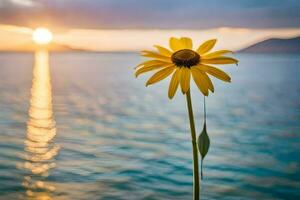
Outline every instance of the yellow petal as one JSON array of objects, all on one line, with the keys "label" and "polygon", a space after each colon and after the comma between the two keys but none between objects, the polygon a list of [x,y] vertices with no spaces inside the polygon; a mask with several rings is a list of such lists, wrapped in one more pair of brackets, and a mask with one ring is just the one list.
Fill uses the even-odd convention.
[{"label": "yellow petal", "polygon": [[154,45],[154,47],[156,47],[161,55],[169,57],[171,57],[172,53],[170,50],[165,48],[158,45]]},{"label": "yellow petal", "polygon": [[226,82],[231,82],[231,80],[230,76],[223,71],[217,68],[211,66],[205,65],[200,64],[202,65],[197,65],[197,69],[198,68],[203,71],[217,78]]},{"label": "yellow petal", "polygon": [[170,99],[172,99],[176,92],[179,84],[180,78],[181,69],[179,68],[177,68],[172,77],[169,85],[168,95]]},{"label": "yellow petal", "polygon": [[160,60],[148,60],[146,61],[145,61],[136,66],[135,69],[140,68],[138,67],[149,66],[160,64],[166,64],[168,63]]},{"label": "yellow petal", "polygon": [[174,71],[175,67],[175,65],[174,65],[167,67],[161,70],[156,73],[147,81],[146,86],[153,84],[164,79],[168,76]]},{"label": "yellow petal", "polygon": [[205,42],[201,45],[199,47],[197,50],[197,52],[201,55],[206,53],[212,49],[214,47],[217,40],[215,39],[211,39],[213,40],[209,40]]},{"label": "yellow petal", "polygon": [[192,67],[191,70],[193,78],[197,86],[202,93],[206,96],[208,96],[209,92],[208,91],[208,86],[205,82],[202,75],[200,70],[196,67]]},{"label": "yellow petal", "polygon": [[196,70],[200,73],[198,74],[200,77],[200,78],[205,86],[206,87],[213,92],[214,92],[214,88],[213,84],[211,80],[205,72],[196,67],[192,67],[191,69]]},{"label": "yellow petal", "polygon": [[181,73],[180,82],[183,95],[184,94],[189,90],[190,86],[190,69],[185,67],[182,67],[181,69]]},{"label": "yellow petal", "polygon": [[138,77],[139,74],[140,76],[140,74],[148,72],[154,70],[170,66],[170,64],[154,64],[156,65],[145,66],[140,68],[135,72],[135,76]]},{"label": "yellow petal", "polygon": [[211,80],[206,73],[203,72],[199,73],[203,76],[203,80],[205,80],[208,86],[208,89],[212,91],[210,92],[214,92],[214,88],[213,84]]},{"label": "yellow petal", "polygon": [[239,61],[235,59],[230,57],[217,57],[215,58],[207,59],[205,58],[201,59],[201,63],[208,64],[237,64],[238,62]]},{"label": "yellow petal", "polygon": [[207,54],[201,56],[202,59],[209,59],[219,57],[225,55],[223,54],[233,53],[232,51],[226,50],[221,50],[217,51]]},{"label": "yellow petal", "polygon": [[186,37],[181,37],[180,39],[183,47],[185,48],[183,49],[192,49],[192,40],[190,38]]},{"label": "yellow petal", "polygon": [[160,54],[155,52],[149,51],[143,51],[141,52],[142,56],[146,57],[155,58],[155,59],[165,61],[171,63],[171,58]]},{"label": "yellow petal", "polygon": [[174,51],[174,52],[179,50],[184,49],[183,43],[180,41],[182,40],[174,37],[171,37],[169,41],[170,48]]}]

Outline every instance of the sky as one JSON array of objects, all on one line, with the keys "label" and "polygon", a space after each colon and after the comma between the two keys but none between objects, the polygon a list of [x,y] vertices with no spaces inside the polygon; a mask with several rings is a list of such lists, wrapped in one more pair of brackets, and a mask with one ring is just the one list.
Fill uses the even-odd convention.
[{"label": "sky", "polygon": [[[271,37],[292,37],[300,35],[300,0],[294,0],[188,0],[65,0],[0,0],[0,40],[4,47],[16,45],[30,40],[30,30],[26,34],[25,28],[29,30],[43,25],[54,32],[55,41],[73,46],[101,50],[136,50],[146,47],[153,42],[160,43],[166,43],[167,38],[172,35],[181,36],[193,36],[198,41],[212,37],[217,37],[221,41],[221,47],[240,48],[259,40]],[[13,39],[7,40],[8,36]]]}]

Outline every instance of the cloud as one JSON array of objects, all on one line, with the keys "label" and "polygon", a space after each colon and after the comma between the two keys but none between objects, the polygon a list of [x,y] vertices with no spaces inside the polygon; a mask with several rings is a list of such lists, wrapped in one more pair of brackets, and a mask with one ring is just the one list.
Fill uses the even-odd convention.
[{"label": "cloud", "polygon": [[31,0],[9,0],[14,4],[22,6],[26,6],[30,7],[35,5],[35,2]]},{"label": "cloud", "polygon": [[271,0],[238,0],[192,0],[188,1],[176,0],[153,0],[149,1],[135,0],[53,0],[3,0],[10,3],[3,4],[0,10],[0,22],[31,26],[37,26],[42,23],[47,25],[60,26],[70,28],[108,28],[158,28],[163,29],[174,28],[197,29],[201,28],[232,27],[259,28],[300,27],[300,0]]},{"label": "cloud", "polygon": [[154,44],[161,44],[168,47],[169,36],[181,37],[185,36],[193,38],[195,44],[199,44],[205,40],[214,38],[218,39],[217,49],[228,48],[233,50],[237,50],[259,41],[272,37],[287,38],[294,37],[300,35],[300,28],[288,29],[255,29],[239,28],[221,27],[223,28],[207,29],[170,29],[166,30],[150,29],[132,29],[116,30],[112,29],[108,30],[73,29],[61,34],[56,34],[54,38],[58,43],[62,43],[76,47],[100,51],[135,51],[144,49],[148,49]]},{"label": "cloud", "polygon": [[[206,29],[154,29],[72,29],[62,32],[53,31],[54,37],[54,42],[60,44],[64,44],[72,47],[100,51],[138,51],[144,49],[149,49],[154,44],[161,44],[168,47],[169,36],[179,37],[186,36],[193,38],[195,47],[205,40],[213,38],[218,38],[217,49],[223,49],[221,48],[236,50],[254,43],[261,40],[273,37],[286,38],[294,37],[300,35],[300,28],[286,29],[258,29],[240,28],[220,27],[222,28]],[[25,27],[6,25],[0,24],[0,41],[1,45],[0,49],[8,49],[19,45],[28,43],[31,41],[32,29]]]},{"label": "cloud", "polygon": [[10,7],[10,8],[15,6],[18,7],[33,7],[38,5],[39,4],[38,1],[34,0],[1,0],[0,3],[0,7]]}]

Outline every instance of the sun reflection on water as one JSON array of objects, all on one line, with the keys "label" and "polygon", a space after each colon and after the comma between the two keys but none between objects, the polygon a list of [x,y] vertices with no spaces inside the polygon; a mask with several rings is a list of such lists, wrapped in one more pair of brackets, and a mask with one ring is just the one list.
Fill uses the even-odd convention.
[{"label": "sun reflection on water", "polygon": [[47,50],[40,50],[35,53],[35,62],[33,70],[33,75],[29,113],[29,118],[27,124],[27,137],[25,141],[25,162],[22,168],[26,169],[27,174],[24,178],[23,185],[26,189],[26,194],[29,199],[51,199],[50,193],[54,191],[55,187],[48,183],[46,179],[48,177],[50,169],[55,167],[55,162],[54,160],[59,151],[59,146],[53,142],[53,140],[56,134],[56,124],[54,118],[52,107],[52,94],[51,79],[49,65],[49,56]]}]

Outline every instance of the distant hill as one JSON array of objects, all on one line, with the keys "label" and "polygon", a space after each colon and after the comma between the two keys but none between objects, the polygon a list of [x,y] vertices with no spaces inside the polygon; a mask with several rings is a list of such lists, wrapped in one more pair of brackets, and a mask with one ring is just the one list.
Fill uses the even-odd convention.
[{"label": "distant hill", "polygon": [[286,39],[282,39],[276,38],[265,40],[263,41],[250,46],[239,51],[237,52],[244,53],[300,53],[300,37],[295,37],[297,38]]},{"label": "distant hill", "polygon": [[83,49],[78,49],[67,46],[69,45],[64,45],[53,43],[51,43],[47,45],[38,45],[32,42],[30,43],[28,43],[17,46],[7,49],[0,49],[0,52],[33,52],[37,50],[42,48],[46,48],[48,51],[55,52],[76,52],[87,51]]}]

